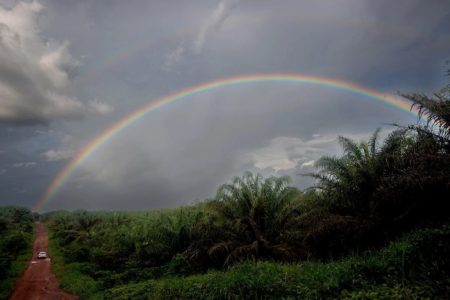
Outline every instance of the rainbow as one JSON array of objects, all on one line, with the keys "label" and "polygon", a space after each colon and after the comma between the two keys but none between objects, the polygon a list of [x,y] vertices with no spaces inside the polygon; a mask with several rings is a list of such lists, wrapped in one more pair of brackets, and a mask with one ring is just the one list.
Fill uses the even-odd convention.
[{"label": "rainbow", "polygon": [[388,95],[351,82],[337,79],[322,77],[310,76],[299,74],[258,74],[252,75],[233,77],[216,80],[204,83],[182,90],[178,92],[152,101],[121,119],[91,141],[82,149],[75,156],[55,177],[42,196],[33,207],[33,211],[38,211],[55,196],[58,191],[65,183],[74,171],[99,149],[116,135],[132,124],[140,120],[146,115],[172,103],[186,99],[192,96],[221,88],[249,84],[274,83],[285,83],[308,84],[345,91],[372,99],[415,116],[418,114],[417,110],[411,108],[411,103],[405,99],[392,95]]}]

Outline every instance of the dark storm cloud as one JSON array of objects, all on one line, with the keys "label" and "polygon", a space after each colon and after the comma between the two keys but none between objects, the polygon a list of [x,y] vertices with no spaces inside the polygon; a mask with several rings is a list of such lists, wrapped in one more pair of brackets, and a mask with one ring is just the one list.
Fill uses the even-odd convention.
[{"label": "dark storm cloud", "polygon": [[[0,142],[11,143],[7,153],[20,153],[19,148],[29,147],[29,154],[15,157],[0,155],[9,175],[8,185],[19,185],[35,176],[40,178],[39,184],[30,183],[36,193],[24,196],[6,185],[2,186],[5,195],[19,197],[23,203],[35,202],[56,173],[86,143],[119,119],[151,100],[206,81],[235,75],[266,72],[279,73],[301,73],[352,81],[386,93],[401,91],[430,91],[439,87],[444,80],[442,66],[448,58],[450,18],[447,1],[297,1],[225,1],[58,1],[44,1],[45,12],[40,20],[43,29],[38,38],[70,42],[63,51],[79,63],[77,76],[60,92],[75,99],[106,99],[115,110],[103,108],[111,114],[101,118],[86,118],[83,122],[55,123],[49,126],[58,131],[46,134],[46,140],[36,139],[33,133],[20,133],[32,142],[4,137]],[[80,166],[46,208],[132,209],[170,207],[213,196],[217,187],[245,170],[259,171],[265,174],[291,175],[296,185],[303,187],[312,182],[296,174],[312,170],[311,165],[320,155],[339,153],[339,148],[334,141],[339,134],[362,140],[385,123],[396,122],[402,124],[414,122],[415,118],[374,101],[348,93],[318,86],[278,84],[263,84],[236,88],[225,88],[186,99],[152,113],[114,137]],[[37,162],[28,168],[12,168],[13,163]],[[9,82],[21,82],[8,73]],[[26,169],[32,172],[29,178],[21,173]],[[88,104],[82,104],[84,111],[88,110]]]},{"label": "dark storm cloud", "polygon": [[52,118],[77,118],[81,116],[82,103],[63,94],[63,89],[67,83],[71,70],[75,68],[77,63],[70,55],[67,50],[67,44],[47,43],[47,45],[39,38],[39,34],[36,28],[36,17],[43,7],[37,2],[30,3],[20,3],[10,9],[0,8],[0,107],[0,121],[14,123],[43,123]]},{"label": "dark storm cloud", "polygon": [[80,119],[87,111],[95,111],[100,108],[97,102],[87,107],[82,102],[66,93],[69,82],[76,72],[79,62],[70,55],[68,48],[68,42],[57,42],[53,40],[42,40],[38,26],[38,14],[42,11],[43,7],[39,2],[20,2],[9,9],[0,5],[0,123],[33,124],[46,123],[51,120],[58,119]]},{"label": "dark storm cloud", "polygon": [[2,205],[7,204],[25,206],[31,206],[32,202],[36,200],[36,196],[42,192],[42,187],[49,184],[49,178],[62,166],[51,166],[45,165],[40,153],[50,145],[52,140],[49,136],[48,128],[44,127],[37,127],[33,128],[20,126],[12,126],[0,126],[0,202]]}]

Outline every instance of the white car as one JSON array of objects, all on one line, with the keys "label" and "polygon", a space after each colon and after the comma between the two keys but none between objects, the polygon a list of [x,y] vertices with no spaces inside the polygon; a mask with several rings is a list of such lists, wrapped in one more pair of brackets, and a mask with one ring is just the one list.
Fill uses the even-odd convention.
[{"label": "white car", "polygon": [[40,252],[39,252],[37,257],[39,258],[37,259],[43,259],[47,258],[47,253],[42,251]]}]

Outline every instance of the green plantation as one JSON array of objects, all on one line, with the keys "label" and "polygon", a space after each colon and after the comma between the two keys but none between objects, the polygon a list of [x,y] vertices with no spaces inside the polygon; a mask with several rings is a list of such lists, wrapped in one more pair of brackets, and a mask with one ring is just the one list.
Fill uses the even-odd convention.
[{"label": "green plantation", "polygon": [[[432,100],[423,95],[406,95],[429,121],[404,128],[397,127],[383,142],[379,140],[378,131],[365,143],[342,137],[338,140],[344,152],[340,157],[322,157],[316,164],[316,173],[306,175],[317,179],[317,185],[304,191],[292,187],[288,177],[263,177],[257,174],[245,173],[220,187],[215,198],[177,209],[137,212],[119,212],[55,211],[40,216],[50,232],[50,254],[55,272],[63,288],[85,299],[366,299],[450,299],[450,293],[450,226],[450,102],[448,89],[442,89]],[[20,249],[25,249],[31,233],[30,221],[26,221]]]},{"label": "green plantation", "polygon": [[358,255],[332,262],[324,263],[310,261],[299,264],[283,264],[271,262],[256,262],[250,261],[238,264],[224,272],[211,271],[206,274],[183,277],[175,277],[152,280],[120,286],[109,290],[97,298],[104,299],[136,299],[142,297],[146,299],[260,299],[268,298],[274,299],[386,299],[445,298],[449,296],[449,284],[446,272],[450,266],[450,260],[446,254],[450,251],[450,227],[446,226],[440,228],[422,230],[409,234],[380,251]]},{"label": "green plantation", "polygon": [[14,285],[15,280],[20,274],[25,265],[31,256],[31,248],[33,236],[33,216],[29,210],[23,208],[13,207],[0,207],[0,299],[7,299]]}]

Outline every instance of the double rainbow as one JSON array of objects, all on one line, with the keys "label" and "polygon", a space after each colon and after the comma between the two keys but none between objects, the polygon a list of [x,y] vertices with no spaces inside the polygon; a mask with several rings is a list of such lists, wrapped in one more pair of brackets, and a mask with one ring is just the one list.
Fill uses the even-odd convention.
[{"label": "double rainbow", "polygon": [[181,91],[152,101],[121,119],[91,141],[82,149],[75,156],[55,177],[42,196],[34,206],[32,210],[37,211],[53,198],[75,170],[101,147],[116,135],[132,124],[138,121],[146,115],[172,103],[186,99],[192,96],[225,87],[249,84],[274,83],[285,83],[308,84],[337,89],[366,97],[413,115],[417,117],[418,111],[411,108],[411,103],[405,99],[392,95],[387,95],[357,84],[350,82],[331,78],[301,75],[302,74],[256,74],[252,75],[225,78],[208,82],[185,89]]}]

